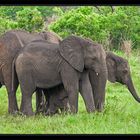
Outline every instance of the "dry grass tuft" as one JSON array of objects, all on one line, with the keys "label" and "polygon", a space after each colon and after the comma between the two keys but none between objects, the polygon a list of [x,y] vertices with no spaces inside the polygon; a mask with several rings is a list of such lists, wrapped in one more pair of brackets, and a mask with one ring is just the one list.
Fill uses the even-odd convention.
[{"label": "dry grass tuft", "polygon": [[130,40],[124,40],[122,42],[121,49],[126,55],[128,59],[131,55],[132,47],[132,41]]}]

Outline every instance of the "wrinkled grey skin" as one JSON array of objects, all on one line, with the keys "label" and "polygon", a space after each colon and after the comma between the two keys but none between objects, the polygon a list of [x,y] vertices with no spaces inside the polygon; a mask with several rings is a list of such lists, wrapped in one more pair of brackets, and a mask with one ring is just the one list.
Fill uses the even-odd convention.
[{"label": "wrinkled grey skin", "polygon": [[[113,83],[118,82],[124,85],[126,85],[126,86],[134,98],[137,102],[140,102],[140,98],[138,96],[138,94],[137,94],[132,81],[131,75],[130,68],[129,64],[127,60],[123,58],[118,56],[111,52],[106,52],[106,60],[108,72],[108,80]],[[51,106],[54,106],[55,102],[58,102],[59,98],[60,97],[56,96],[56,94],[58,95],[57,93],[54,94],[49,96],[54,96],[55,100],[50,98],[49,97],[50,106],[47,106],[47,110],[49,110],[51,115],[57,113],[56,108],[58,111],[59,105],[60,104],[55,105],[55,108]],[[58,90],[57,92],[61,92],[63,93],[58,93],[61,94],[61,98],[62,98],[66,99],[64,100],[63,109],[66,103],[67,105],[68,100],[67,96],[64,93],[64,89],[63,92],[62,92],[62,88],[61,91]],[[94,102],[96,102],[96,99],[97,97],[94,93]],[[92,72],[91,75],[89,76],[92,76]],[[62,104],[61,107],[62,109]]]},{"label": "wrinkled grey skin", "polygon": [[137,93],[134,87],[134,86],[131,76],[130,68],[129,64],[127,60],[114,54],[111,52],[107,52],[107,56],[106,60],[108,69],[108,80],[113,83],[118,82],[124,85],[126,85],[126,86],[134,98],[137,102],[140,102],[140,98]]},{"label": "wrinkled grey skin", "polygon": [[12,33],[6,33],[0,37],[0,80],[1,86],[4,85],[6,86],[6,88],[8,95],[8,111],[9,113],[13,113],[17,111],[18,109],[16,97],[15,92],[16,94],[17,86],[17,80],[13,85],[13,91],[12,88],[12,63],[15,56],[18,52],[20,50],[20,46],[21,46],[19,41],[16,36]]},{"label": "wrinkled grey skin", "polygon": [[39,33],[30,33],[26,31],[20,30],[11,30],[7,32],[10,32],[15,33],[17,36],[19,40],[20,38],[21,44],[25,45],[32,41],[37,40],[46,40],[53,43],[60,44],[58,43],[62,40],[61,37],[59,37],[56,33],[48,31],[44,31]]},{"label": "wrinkled grey skin", "polygon": [[18,109],[16,98],[16,92],[18,85],[18,81],[15,81],[15,83],[13,83],[13,88],[12,85],[12,62],[14,58],[18,53],[21,48],[28,43],[34,40],[38,39],[43,40],[48,38],[48,41],[56,43],[58,43],[62,40],[56,34],[52,32],[48,32],[36,33],[32,34],[25,31],[17,30],[10,30],[3,34],[0,38],[0,87],[5,84],[8,95],[8,112],[12,114],[19,110]]},{"label": "wrinkled grey skin", "polygon": [[[51,43],[44,41],[34,41],[30,43],[25,47],[23,49],[18,56],[15,62],[16,71],[22,92],[21,111],[22,112],[27,115],[33,115],[31,100],[32,95],[34,91],[38,88],[44,88],[48,89],[63,83],[65,89],[68,95],[70,111],[75,114],[78,110],[78,92],[80,91],[85,103],[88,112],[92,112],[95,110],[94,101],[92,93],[92,90],[89,79],[88,70],[95,71],[98,77],[100,77],[101,73],[106,71],[106,75],[101,79],[107,79],[107,69],[105,59],[105,53],[101,45],[95,43],[90,40],[81,38],[82,37],[74,36],[73,35],[68,37],[61,41],[59,45]],[[103,81],[99,81],[103,85],[99,84],[103,90],[104,85],[106,81],[102,82]],[[99,104],[103,105],[105,101],[100,99]],[[103,93],[105,93],[105,87]]]}]

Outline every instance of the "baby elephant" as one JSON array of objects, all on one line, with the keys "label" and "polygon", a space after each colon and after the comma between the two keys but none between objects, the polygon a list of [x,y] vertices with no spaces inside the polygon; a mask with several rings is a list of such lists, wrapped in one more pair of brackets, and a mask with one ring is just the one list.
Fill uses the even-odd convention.
[{"label": "baby elephant", "polygon": [[[106,60],[108,71],[108,80],[113,83],[118,82],[126,86],[136,101],[139,102],[140,100],[136,92],[131,78],[131,74],[129,64],[127,60],[119,56],[118,56],[111,52],[106,52]],[[47,99],[49,103],[46,110],[50,110],[49,111],[51,115],[57,113],[58,109],[62,110],[63,112],[62,108],[66,108],[67,96],[63,89],[62,90],[63,86],[61,84],[61,88],[59,91],[59,87],[57,90],[53,89],[51,90],[52,94],[48,94],[50,95]],[[60,96],[62,100],[63,98],[65,103],[64,105],[63,102],[60,102]],[[96,94],[94,94],[94,100],[96,100]],[[95,76],[93,75],[89,74],[91,75],[89,76]],[[47,94],[49,93],[45,93]]]},{"label": "baby elephant", "polygon": [[44,90],[43,89],[46,100],[46,104],[45,115],[52,115],[56,113],[59,113],[59,108],[61,112],[68,111],[68,95],[67,95],[65,90],[63,84],[61,84],[57,86],[48,90]]}]

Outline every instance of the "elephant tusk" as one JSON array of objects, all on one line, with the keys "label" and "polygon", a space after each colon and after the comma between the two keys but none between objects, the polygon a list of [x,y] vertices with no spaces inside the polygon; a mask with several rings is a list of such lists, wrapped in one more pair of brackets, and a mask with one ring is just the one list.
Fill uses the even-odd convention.
[{"label": "elephant tusk", "polygon": [[99,74],[100,73],[96,73],[97,77]]}]

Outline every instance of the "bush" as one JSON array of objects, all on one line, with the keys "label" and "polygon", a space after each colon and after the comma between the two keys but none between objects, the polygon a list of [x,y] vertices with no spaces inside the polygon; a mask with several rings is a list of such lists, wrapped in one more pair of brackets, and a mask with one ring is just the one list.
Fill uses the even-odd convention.
[{"label": "bush", "polygon": [[18,24],[18,23],[14,21],[7,18],[5,18],[1,16],[0,17],[0,34],[1,34],[8,30],[17,28]]},{"label": "bush", "polygon": [[75,34],[77,35],[91,38],[93,40],[103,44],[106,47],[112,47],[112,49],[120,49],[120,45],[123,41],[124,40],[131,40],[134,45],[134,48],[138,48],[138,44],[140,43],[140,37],[139,33],[140,27],[139,20],[140,22],[140,15],[139,17],[140,12],[139,7],[134,6],[132,7],[126,6],[128,7],[121,6],[115,7],[115,11],[112,11],[111,7],[99,6],[98,7],[99,9],[89,6],[83,6],[85,7],[80,7],[76,9],[72,9],[68,11],[67,11],[55,22],[50,25],[49,28],[50,29],[57,33],[62,37],[65,37],[71,34]]},{"label": "bush", "polygon": [[124,40],[132,40],[132,41],[134,44],[134,48],[138,48],[138,43],[139,45],[140,41],[137,37],[139,36],[139,32],[140,26],[138,23],[139,20],[140,22],[139,12],[137,11],[139,11],[138,7],[116,7],[115,11],[113,13],[109,13],[107,16],[108,20],[108,31],[109,31],[111,36],[110,36],[112,40],[112,45],[116,47],[116,49],[120,49],[120,43],[121,45]]},{"label": "bush", "polygon": [[100,27],[102,26],[101,24],[104,19],[105,21],[105,17],[101,16],[99,16],[99,14],[93,12],[93,8],[91,7],[79,7],[81,8],[73,9],[67,12],[58,19],[57,22],[54,23],[49,26],[50,29],[58,33],[60,36],[65,37],[71,34],[74,34],[87,37],[91,36],[90,37],[90,38],[99,42],[105,41],[108,34],[108,32]]},{"label": "bush", "polygon": [[38,8],[34,8],[26,7],[22,10],[17,12],[16,19],[16,20],[18,23],[18,28],[26,30],[30,32],[34,32],[42,30],[42,29],[44,26],[44,21],[42,17],[41,12],[36,9]]},{"label": "bush", "polygon": [[23,10],[23,6],[1,6],[0,8],[0,12],[3,17],[6,17],[12,20],[15,20],[16,16],[16,12]]}]

